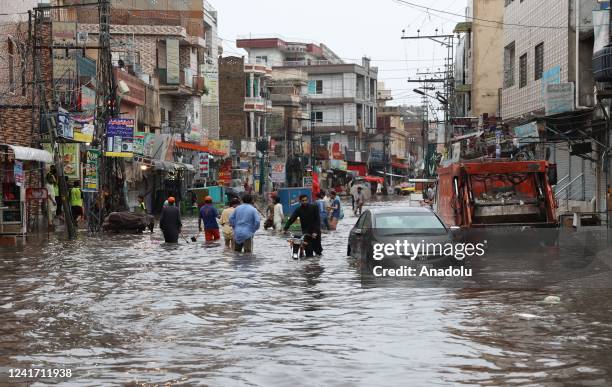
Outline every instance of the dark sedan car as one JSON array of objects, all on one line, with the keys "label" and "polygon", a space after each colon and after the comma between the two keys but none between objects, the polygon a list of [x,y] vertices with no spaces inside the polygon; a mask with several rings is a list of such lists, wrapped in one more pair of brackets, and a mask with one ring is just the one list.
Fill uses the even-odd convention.
[{"label": "dark sedan car", "polygon": [[370,265],[376,262],[384,262],[386,266],[405,265],[411,261],[426,262],[434,265],[452,263],[452,259],[443,255],[439,247],[453,242],[453,236],[451,230],[447,228],[437,215],[428,208],[422,207],[409,207],[405,208],[392,208],[368,209],[360,216],[357,222],[350,232],[347,251],[348,255],[362,260]]}]

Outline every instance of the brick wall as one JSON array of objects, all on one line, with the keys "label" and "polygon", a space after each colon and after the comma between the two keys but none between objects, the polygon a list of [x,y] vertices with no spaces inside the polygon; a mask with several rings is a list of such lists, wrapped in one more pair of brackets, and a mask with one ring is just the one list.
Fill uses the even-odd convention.
[{"label": "brick wall", "polygon": [[224,139],[230,139],[234,142],[234,146],[239,152],[241,140],[245,138],[246,129],[245,122],[244,101],[246,89],[246,82],[243,58],[231,56],[219,59],[219,103],[220,125],[219,138]]}]

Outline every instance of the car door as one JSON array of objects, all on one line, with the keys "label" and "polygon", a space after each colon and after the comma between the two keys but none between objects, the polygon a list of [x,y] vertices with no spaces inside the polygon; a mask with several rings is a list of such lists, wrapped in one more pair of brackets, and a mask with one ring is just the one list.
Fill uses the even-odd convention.
[{"label": "car door", "polygon": [[368,255],[372,238],[372,217],[371,212],[367,211],[368,212],[364,213],[365,216],[361,225],[361,232],[358,239],[358,243],[359,247],[358,249],[359,255],[356,255],[363,259],[368,259],[367,255]]},{"label": "car door", "polygon": [[361,228],[363,225],[367,215],[370,212],[366,210],[359,218],[355,225],[351,230],[349,234],[349,240],[350,254],[352,257],[359,258],[361,253],[359,252],[361,244],[362,238],[362,232]]}]

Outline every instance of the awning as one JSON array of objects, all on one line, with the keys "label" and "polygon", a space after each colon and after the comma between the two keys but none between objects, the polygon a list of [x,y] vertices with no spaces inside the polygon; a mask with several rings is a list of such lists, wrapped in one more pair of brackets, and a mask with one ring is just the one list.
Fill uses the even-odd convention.
[{"label": "awning", "polygon": [[[375,171],[378,173],[382,175],[390,176],[394,177],[407,178],[410,176],[401,175],[390,173],[386,173],[382,171]],[[382,178],[383,177],[379,178],[382,179]]]},{"label": "awning", "polygon": [[159,160],[154,160],[153,163],[154,167],[159,170],[170,171],[174,172],[175,171],[184,170],[195,171],[195,167],[193,165],[189,164],[175,162]]},{"label": "awning", "polygon": [[367,176],[361,177],[355,180],[357,180],[362,179],[369,182],[381,183],[382,184],[384,183],[384,179],[382,177],[378,177],[369,175]]},{"label": "awning", "polygon": [[198,144],[176,141],[174,145],[178,148],[186,149],[191,150],[202,152],[204,152],[217,156],[227,156],[225,152],[213,149],[210,149],[209,147]]},{"label": "awning", "polygon": [[0,144],[0,145],[5,146],[11,148],[14,153],[17,160],[26,160],[37,161],[47,163],[53,163],[53,157],[51,153],[47,151],[40,149],[33,148],[14,145],[6,144]]},{"label": "awning", "polygon": [[474,137],[478,137],[484,133],[483,131],[479,131],[475,132],[459,136],[456,136],[452,138],[452,141],[455,142],[470,138]]}]

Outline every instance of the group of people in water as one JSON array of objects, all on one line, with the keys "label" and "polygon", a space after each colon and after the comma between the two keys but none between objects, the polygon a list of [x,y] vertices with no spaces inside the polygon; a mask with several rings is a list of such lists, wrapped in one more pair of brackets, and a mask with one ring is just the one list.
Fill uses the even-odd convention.
[{"label": "group of people in water", "polygon": [[[272,229],[280,233],[287,233],[292,224],[299,218],[301,230],[304,238],[306,256],[322,255],[321,237],[322,231],[335,231],[339,221],[344,216],[340,199],[335,191],[331,190],[328,195],[323,190],[316,195],[317,200],[311,204],[309,195],[299,195],[299,205],[286,222],[280,197],[274,192],[271,196],[271,201],[267,208],[264,229]],[[204,204],[199,208],[198,225],[199,233],[191,239],[195,241],[203,231],[206,243],[211,244],[220,240],[222,235],[227,247],[239,252],[253,252],[253,236],[259,228],[261,220],[260,213],[254,202],[253,196],[247,193],[242,196],[242,200],[235,198],[230,199],[227,207],[220,211],[214,206],[212,197],[208,196],[204,198]],[[182,223],[179,210],[174,197],[169,197],[164,204],[159,223],[166,243],[177,243],[181,236],[186,240],[182,233]],[[361,213],[361,208],[365,200],[360,197],[354,198],[355,206],[355,213]]]}]

